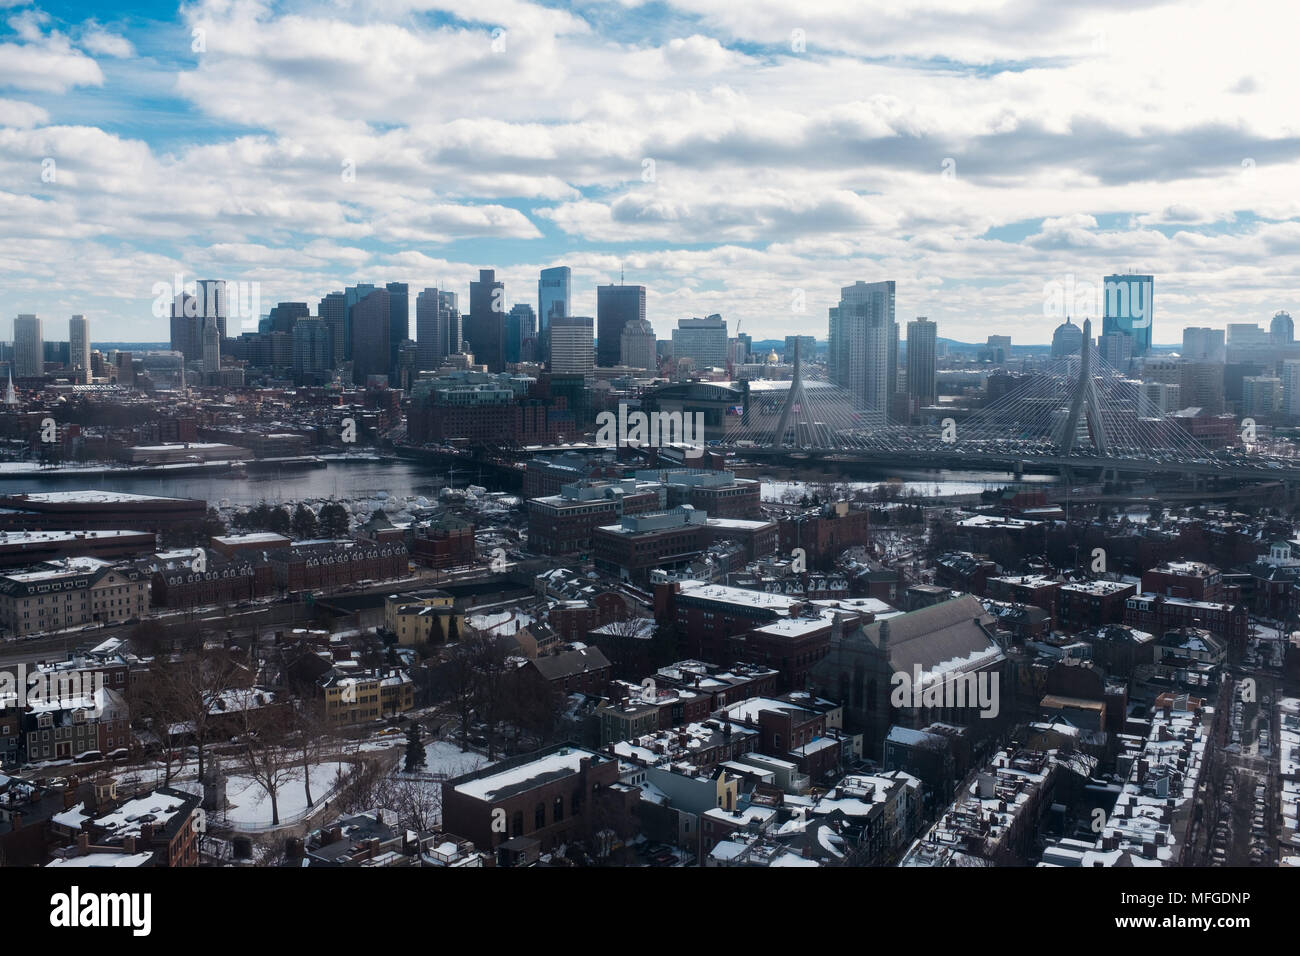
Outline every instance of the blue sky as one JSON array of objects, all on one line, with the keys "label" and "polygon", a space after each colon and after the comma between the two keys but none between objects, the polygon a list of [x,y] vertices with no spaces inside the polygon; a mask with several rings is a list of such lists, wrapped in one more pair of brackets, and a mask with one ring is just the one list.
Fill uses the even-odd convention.
[{"label": "blue sky", "polygon": [[541,4],[518,0],[333,0],[284,4],[230,0],[143,4],[109,14],[93,4],[0,1],[0,310],[43,316],[49,339],[63,336],[69,314],[89,315],[95,340],[161,341],[167,328],[151,311],[156,284],[211,276],[256,285],[263,312],[280,299],[316,303],[327,291],[360,281],[439,285],[464,294],[479,268],[497,268],[510,302],[536,302],[537,270],[560,263],[573,267],[576,312],[594,313],[596,285],[618,279],[648,286],[647,313],[663,338],[678,318],[718,313],[757,337],[826,333],[826,310],[853,280],[896,279],[899,321],[927,314],[948,338],[977,342],[994,332],[1043,343],[1062,318],[1044,309],[1048,286],[1131,269],[1156,275],[1155,340],[1178,342],[1182,326],[1266,322],[1279,308],[1295,312],[1300,256],[1299,132],[1291,100],[1300,72],[1276,3],[1014,2],[825,0],[812,8],[779,0]]}]

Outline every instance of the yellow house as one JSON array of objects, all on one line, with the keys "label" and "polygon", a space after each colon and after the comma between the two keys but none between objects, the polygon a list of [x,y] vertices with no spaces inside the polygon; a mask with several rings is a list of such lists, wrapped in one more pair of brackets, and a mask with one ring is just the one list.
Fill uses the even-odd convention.
[{"label": "yellow house", "polygon": [[385,628],[398,636],[398,644],[407,646],[430,642],[439,644],[457,641],[464,628],[464,614],[454,608],[453,596],[439,589],[406,594],[388,595],[385,600]]},{"label": "yellow house", "polygon": [[351,675],[331,674],[322,683],[326,720],[335,725],[360,723],[411,710],[414,706],[414,683],[407,672],[399,670],[389,670],[383,673],[365,672]]}]

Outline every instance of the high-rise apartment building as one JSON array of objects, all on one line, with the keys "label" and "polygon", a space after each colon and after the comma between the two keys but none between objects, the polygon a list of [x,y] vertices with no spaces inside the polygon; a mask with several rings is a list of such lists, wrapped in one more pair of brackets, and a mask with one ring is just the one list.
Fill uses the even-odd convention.
[{"label": "high-rise apartment building", "polygon": [[489,372],[499,372],[505,369],[505,302],[504,283],[496,279],[494,269],[480,270],[478,282],[470,282],[470,309],[463,333],[478,363],[486,365]]},{"label": "high-rise apartment building", "polygon": [[832,380],[847,390],[865,414],[865,423],[880,426],[887,422],[890,399],[897,387],[897,324],[895,320],[896,283],[892,280],[870,283],[859,281],[852,286],[842,287],[839,305],[830,309],[828,367]]},{"label": "high-rise apartment building", "polygon": [[549,327],[550,343],[550,355],[549,368],[554,376],[572,376],[581,375],[589,380],[594,377],[595,358],[594,351],[594,322],[591,317],[553,316]]},{"label": "high-rise apartment building", "polygon": [[72,315],[69,325],[69,342],[70,354],[68,366],[73,370],[74,380],[80,384],[88,384],[92,373],[90,333],[88,319],[83,315]]},{"label": "high-rise apartment building", "polygon": [[388,376],[390,355],[389,342],[391,306],[389,293],[383,289],[376,289],[360,300],[352,308],[352,345],[353,383],[365,385],[370,376]]},{"label": "high-rise apartment building", "polygon": [[14,356],[13,369],[15,378],[34,378],[44,375],[44,349],[41,320],[35,314],[19,314],[14,321]]},{"label": "high-rise apartment building", "polygon": [[907,389],[909,398],[919,408],[937,404],[937,324],[924,317],[919,317],[907,324]]},{"label": "high-rise apartment building", "polygon": [[619,364],[622,330],[627,323],[646,320],[646,287],[637,285],[604,285],[597,288],[597,366],[610,367]]},{"label": "high-rise apartment building", "polygon": [[1131,352],[1134,357],[1142,357],[1151,348],[1153,328],[1153,275],[1119,275],[1104,276],[1103,284],[1104,310],[1102,335],[1118,331],[1130,336],[1133,346]]}]

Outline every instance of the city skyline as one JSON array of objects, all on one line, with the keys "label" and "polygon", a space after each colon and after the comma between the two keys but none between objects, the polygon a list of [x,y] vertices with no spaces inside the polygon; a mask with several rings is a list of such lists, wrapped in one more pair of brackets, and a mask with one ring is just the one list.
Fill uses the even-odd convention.
[{"label": "city skyline", "polygon": [[[1160,345],[1178,342],[1178,331],[1295,312],[1297,205],[1286,188],[1300,152],[1286,98],[1295,76],[1283,39],[1244,12],[1195,8],[1180,17],[1181,56],[1154,55],[1142,41],[1162,23],[1160,7],[1120,12],[1085,5],[1066,12],[965,13],[949,22],[924,10],[897,14],[868,40],[848,12],[765,9],[751,17],[683,0],[650,14],[636,6],[607,16],[521,3],[487,14],[305,4],[288,11],[202,2],[95,21],[58,4],[13,4],[0,27],[0,124],[9,136],[0,156],[16,214],[0,235],[0,304],[11,315],[86,316],[105,341],[163,341],[166,323],[149,313],[152,285],[179,272],[261,284],[263,303],[306,300],[370,274],[414,286],[463,289],[478,268],[494,268],[511,304],[532,303],[539,272],[561,263],[572,268],[572,314],[595,314],[595,287],[620,280],[648,287],[647,316],[661,336],[681,317],[719,313],[758,339],[820,333],[845,278],[894,279],[907,291],[902,315],[929,315],[956,341],[980,342],[991,327],[1021,342],[1046,342],[1058,321],[1039,307],[1048,283],[1129,272],[1161,276]],[[429,105],[423,88],[453,73],[463,94]],[[345,64],[354,80],[343,90],[315,80]],[[359,66],[346,49],[375,51]]]}]

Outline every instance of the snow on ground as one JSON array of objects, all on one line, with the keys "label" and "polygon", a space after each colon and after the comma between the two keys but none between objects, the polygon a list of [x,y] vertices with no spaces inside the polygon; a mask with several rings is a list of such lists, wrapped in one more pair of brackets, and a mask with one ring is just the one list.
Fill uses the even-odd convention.
[{"label": "snow on ground", "polygon": [[[272,821],[271,800],[259,783],[250,777],[230,775],[227,784],[227,817],[231,823],[240,826],[270,826]],[[281,824],[299,819],[308,809],[301,768],[293,778],[278,789],[278,809]],[[310,766],[311,794],[317,805],[331,794],[339,767],[336,761]]]},{"label": "snow on ground", "polygon": [[480,769],[489,765],[487,757],[474,751],[462,752],[457,744],[451,741],[435,740],[425,746],[426,767],[422,768],[422,772],[449,777],[454,777]]}]

